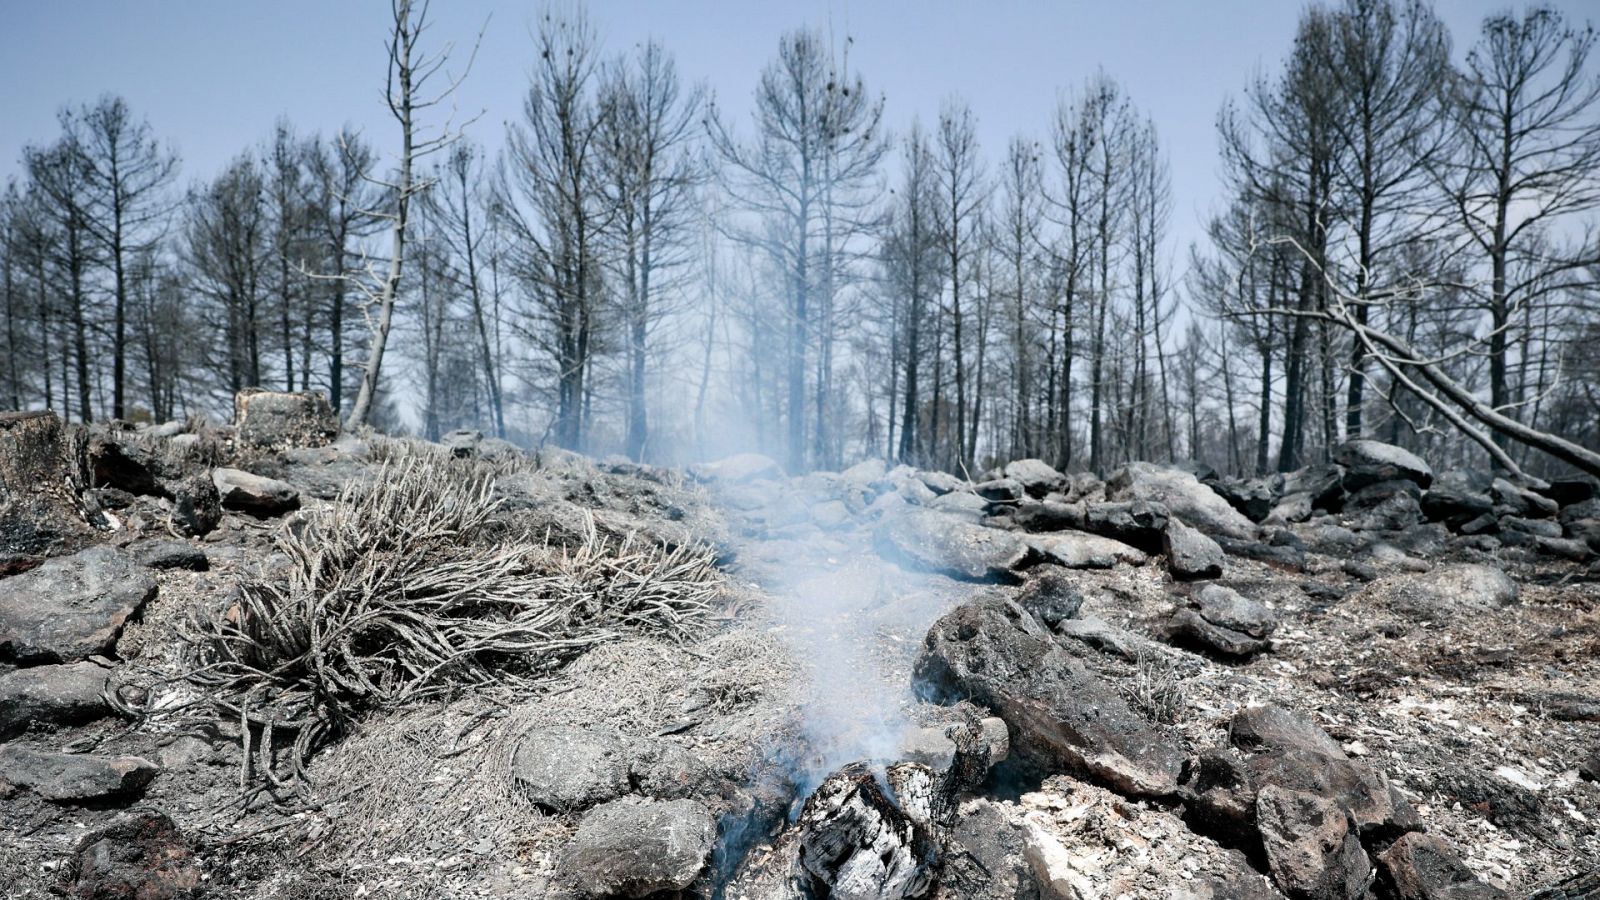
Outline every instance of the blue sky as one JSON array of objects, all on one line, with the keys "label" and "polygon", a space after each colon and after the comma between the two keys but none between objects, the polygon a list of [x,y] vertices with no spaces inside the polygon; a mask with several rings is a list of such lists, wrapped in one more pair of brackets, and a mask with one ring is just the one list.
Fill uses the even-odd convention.
[{"label": "blue sky", "polygon": [[[784,29],[808,23],[854,38],[851,58],[872,91],[885,95],[890,127],[903,130],[915,114],[932,121],[944,96],[959,94],[973,105],[990,163],[1002,156],[1009,136],[1020,131],[1043,139],[1059,93],[1102,68],[1125,85],[1136,103],[1154,118],[1171,158],[1174,205],[1172,252],[1199,237],[1201,220],[1219,202],[1214,122],[1219,105],[1260,70],[1274,71],[1289,46],[1302,3],[1259,0],[1052,2],[921,0],[758,2],[592,0],[588,10],[609,51],[621,51],[653,35],[674,52],[684,76],[704,83],[731,114],[744,114],[756,79]],[[54,137],[56,110],[107,91],[121,93],[183,157],[183,181],[207,177],[232,157],[266,138],[276,117],[287,116],[301,132],[330,131],[348,121],[384,150],[396,141],[382,104],[386,0],[70,0],[6,0],[0,49],[0,180],[18,172],[22,146]],[[481,50],[459,97],[463,112],[482,113],[469,136],[497,149],[526,89],[536,2],[434,0],[434,42],[457,41],[460,60],[486,22]],[[1483,15],[1507,5],[1489,0],[1441,0],[1439,10],[1455,36],[1458,56],[1472,42]],[[1587,2],[1562,3],[1575,18],[1586,15]]]}]

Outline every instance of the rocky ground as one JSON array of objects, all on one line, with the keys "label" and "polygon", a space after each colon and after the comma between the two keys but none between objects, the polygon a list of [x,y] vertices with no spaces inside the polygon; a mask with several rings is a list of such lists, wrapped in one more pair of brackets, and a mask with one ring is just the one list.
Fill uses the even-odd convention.
[{"label": "rocky ground", "polygon": [[[1268,479],[1228,481],[1203,468],[1130,464],[1102,480],[1022,459],[973,481],[876,462],[790,479],[764,457],[738,457],[678,472],[554,453],[532,455],[468,432],[438,444],[342,435],[313,397],[244,394],[232,427],[173,424],[79,435],[46,417],[0,416],[0,881],[16,897],[576,897],[1375,898],[1582,897],[1600,850],[1600,496],[1590,480],[1515,484],[1477,472],[1438,472],[1400,448],[1360,441],[1338,448],[1331,463]],[[572,613],[538,619],[539,653],[474,649],[470,666],[417,675],[386,657],[358,707],[293,767],[297,731],[240,719],[237,687],[207,675],[202,638],[242,627],[264,597],[299,599],[297,547],[331,541],[367,495],[418,471],[427,479],[482,479],[492,514],[407,578],[439,578],[461,559],[499,559],[531,589],[468,613],[517,623],[549,595]],[[288,695],[307,667],[284,666],[255,697]],[[369,582],[408,560],[380,559]]]}]

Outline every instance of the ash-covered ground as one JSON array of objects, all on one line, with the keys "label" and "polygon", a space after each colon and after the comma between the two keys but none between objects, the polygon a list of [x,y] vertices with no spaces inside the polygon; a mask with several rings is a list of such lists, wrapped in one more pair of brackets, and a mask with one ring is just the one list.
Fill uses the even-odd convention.
[{"label": "ash-covered ground", "polygon": [[[438,444],[336,432],[293,395],[268,395],[233,428],[177,425],[75,433],[32,416],[5,420],[0,628],[0,882],[13,897],[944,897],[948,898],[1521,897],[1586,873],[1600,856],[1600,567],[1600,498],[1592,481],[1514,484],[1476,472],[1437,472],[1401,449],[1364,441],[1337,449],[1332,463],[1269,479],[1229,482],[1204,469],[1131,464],[1102,480],[1020,460],[973,481],[876,462],[794,478],[754,455],[673,471],[552,452],[533,454],[466,432]],[[889,774],[853,785],[835,809],[806,798],[858,760]],[[982,743],[977,777],[950,777],[968,731]]]}]

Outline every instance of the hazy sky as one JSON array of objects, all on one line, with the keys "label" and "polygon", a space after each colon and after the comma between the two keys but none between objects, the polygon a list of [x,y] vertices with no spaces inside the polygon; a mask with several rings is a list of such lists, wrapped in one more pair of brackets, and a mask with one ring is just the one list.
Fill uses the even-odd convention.
[{"label": "hazy sky", "polygon": [[[1262,69],[1274,72],[1289,47],[1301,3],[1284,0],[1117,0],[1033,2],[926,0],[797,0],[790,2],[683,0],[593,0],[588,8],[608,51],[621,51],[653,35],[676,55],[682,75],[705,84],[723,107],[743,119],[757,77],[783,30],[806,23],[824,27],[839,41],[852,36],[852,61],[872,91],[886,96],[888,123],[900,131],[917,115],[931,123],[944,96],[960,94],[974,107],[990,165],[1002,156],[1010,134],[1044,137],[1061,88],[1077,86],[1101,66],[1126,86],[1136,104],[1154,118],[1172,161],[1174,256],[1200,232],[1200,220],[1218,203],[1215,119],[1220,103]],[[382,150],[398,143],[382,102],[387,1],[373,0],[8,0],[0,33],[0,181],[18,172],[22,146],[54,137],[57,109],[111,91],[122,94],[183,157],[183,183],[212,174],[228,159],[266,138],[276,117],[287,116],[302,132],[329,131],[349,121]],[[463,111],[482,114],[468,135],[494,149],[502,145],[505,120],[518,115],[530,65],[530,29],[540,4],[507,0],[433,0],[433,42],[457,41],[459,60],[487,22],[477,61],[459,96]],[[1472,42],[1484,14],[1508,5],[1490,0],[1439,0],[1460,54]],[[1588,0],[1562,3],[1574,17],[1588,16]]]}]

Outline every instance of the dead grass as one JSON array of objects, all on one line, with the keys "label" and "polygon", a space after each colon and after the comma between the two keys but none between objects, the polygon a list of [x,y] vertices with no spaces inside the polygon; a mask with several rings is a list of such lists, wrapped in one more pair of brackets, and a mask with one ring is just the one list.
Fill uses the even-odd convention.
[{"label": "dead grass", "polygon": [[194,666],[185,677],[204,697],[214,715],[237,721],[248,742],[240,780],[256,775],[281,786],[278,757],[294,776],[303,777],[303,763],[314,750],[346,732],[366,711],[455,695],[469,688],[527,685],[547,676],[589,649],[621,637],[645,635],[675,643],[705,632],[720,580],[707,553],[693,548],[666,549],[631,537],[607,541],[588,519],[582,527],[583,539],[570,546],[506,529],[496,518],[492,477],[480,466],[429,453],[407,453],[381,465],[374,479],[351,483],[336,502],[308,513],[279,532],[275,547],[289,562],[274,575],[244,578],[234,604],[201,612],[186,630]]}]

